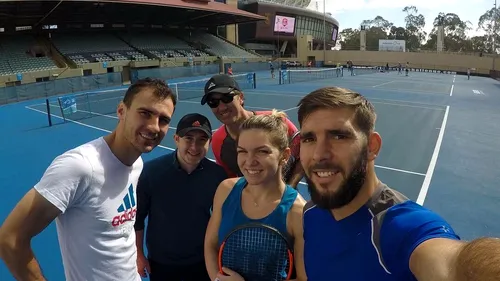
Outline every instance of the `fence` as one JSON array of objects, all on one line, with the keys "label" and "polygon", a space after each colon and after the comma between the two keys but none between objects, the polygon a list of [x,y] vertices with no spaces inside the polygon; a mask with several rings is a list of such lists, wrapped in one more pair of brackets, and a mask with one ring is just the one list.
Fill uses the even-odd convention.
[{"label": "fence", "polygon": [[[4,104],[33,99],[44,98],[57,95],[74,93],[88,91],[116,86],[121,86],[123,82],[121,73],[109,73],[80,77],[62,78],[49,81],[17,85],[19,86],[0,87],[0,104]],[[162,78],[166,80],[174,78],[213,75],[221,72],[220,65],[218,62],[217,64],[185,66],[179,67],[154,68],[146,69],[131,69],[131,82],[148,77]],[[264,62],[232,62],[233,73],[245,73],[269,69],[268,63]]]},{"label": "fence", "polygon": [[216,74],[220,72],[220,68],[219,64],[211,64],[207,65],[199,65],[176,67],[157,68],[143,69],[135,69],[131,70],[131,82],[133,83],[138,80],[148,77],[160,77],[164,79],[169,79],[183,77],[202,76],[207,75],[211,75]]},{"label": "fence", "polygon": [[269,70],[269,66],[268,62],[240,62],[236,63],[232,62],[234,63],[230,63],[232,67],[233,72],[236,73],[252,72],[256,71]]},{"label": "fence", "polygon": [[73,93],[115,86],[122,85],[122,78],[121,73],[109,73],[105,74],[101,74],[88,76],[65,78],[42,82],[23,84],[17,86],[1,87],[0,90],[0,104],[4,104],[9,103],[27,100],[47,97],[64,94]]}]

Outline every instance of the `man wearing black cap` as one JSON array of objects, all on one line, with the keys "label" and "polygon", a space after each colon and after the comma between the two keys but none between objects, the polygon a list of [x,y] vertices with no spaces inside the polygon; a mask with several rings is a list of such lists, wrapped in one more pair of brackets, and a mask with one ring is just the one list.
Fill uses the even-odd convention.
[{"label": "man wearing black cap", "polygon": [[[215,116],[223,125],[214,133],[212,141],[212,149],[217,164],[221,165],[226,171],[229,177],[235,177],[242,176],[237,163],[236,140],[239,130],[240,125],[247,119],[254,115],[266,114],[270,114],[272,111],[249,111],[244,108],[244,95],[235,79],[228,75],[224,74],[219,74],[210,78],[205,85],[204,94],[201,101],[201,105],[208,104]],[[294,175],[288,183],[292,186],[296,187],[303,175],[301,165],[297,165]],[[285,119],[288,129],[288,135],[292,136],[297,130],[296,126],[288,119]]]},{"label": "man wearing black cap", "polygon": [[[179,122],[174,137],[177,149],[173,152],[157,158],[145,164],[143,171],[139,179],[137,190],[137,215],[135,224],[137,251],[137,262],[139,274],[144,277],[149,273],[150,280],[189,281],[210,281],[205,265],[203,249],[205,231],[211,214],[211,208],[215,192],[218,186],[227,176],[223,168],[205,157],[209,147],[212,136],[212,129],[209,120],[204,116],[197,113],[185,115]],[[146,258],[143,248],[143,241],[146,216],[148,220],[146,242],[148,253]]]}]

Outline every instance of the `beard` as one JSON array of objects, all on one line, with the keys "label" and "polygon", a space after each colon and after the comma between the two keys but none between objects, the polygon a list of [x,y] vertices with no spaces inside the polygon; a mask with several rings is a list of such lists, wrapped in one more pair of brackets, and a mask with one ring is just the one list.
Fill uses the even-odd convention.
[{"label": "beard", "polygon": [[359,154],[350,171],[348,174],[344,173],[343,169],[332,163],[319,164],[312,167],[309,174],[311,174],[313,169],[317,168],[328,169],[335,169],[347,175],[347,178],[342,181],[338,190],[334,192],[327,190],[322,192],[306,175],[306,181],[308,185],[308,190],[311,196],[311,200],[320,208],[327,209],[336,209],[344,206],[351,202],[357,195],[365,182],[367,170],[367,163],[368,161],[367,156],[368,148],[366,144]]}]

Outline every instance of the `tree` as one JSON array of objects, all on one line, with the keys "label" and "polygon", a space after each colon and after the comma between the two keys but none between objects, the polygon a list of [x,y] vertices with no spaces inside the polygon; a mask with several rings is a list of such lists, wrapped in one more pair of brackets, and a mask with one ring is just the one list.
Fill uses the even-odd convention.
[{"label": "tree", "polygon": [[406,40],[406,36],[407,32],[405,28],[404,27],[400,27],[392,26],[390,30],[388,35],[388,39],[397,40]]},{"label": "tree", "polygon": [[434,26],[432,30],[428,40],[424,46],[424,49],[432,50],[436,50],[437,46],[437,41],[438,27],[443,25],[444,37],[444,46],[446,51],[457,52],[468,52],[473,51],[469,47],[473,46],[467,42],[467,31],[471,30],[471,23],[468,21],[462,21],[459,16],[453,13],[446,13],[440,12],[434,20],[433,25]]},{"label": "tree", "polygon": [[[376,16],[374,19],[366,20],[362,20],[361,25],[366,29],[366,49],[370,51],[377,51],[379,44],[379,39],[387,39],[393,24],[380,16]],[[356,29],[348,28],[341,31],[340,34],[342,39],[340,42],[342,50],[360,50],[360,30]]]},{"label": "tree", "polygon": [[[378,50],[378,41],[381,39],[405,40],[407,51],[417,51],[420,49],[436,51],[437,47],[438,27],[442,25],[444,33],[444,50],[452,52],[461,52],[490,53],[496,50],[496,53],[500,53],[500,32],[497,31],[500,27],[500,8],[493,8],[487,11],[479,18],[478,25],[478,29],[487,33],[483,36],[479,36],[469,37],[467,33],[471,30],[472,25],[470,21],[463,21],[457,14],[441,12],[437,15],[433,22],[433,30],[428,35],[424,30],[426,22],[425,17],[421,14],[415,6],[407,6],[402,11],[406,13],[405,19],[405,26],[394,26],[394,24],[380,16],[376,16],[375,18],[361,21],[361,25],[366,29],[366,48],[370,51]],[[360,44],[360,29],[347,28],[341,31],[339,40],[343,50],[359,50]],[[492,45],[495,41],[496,48]]]},{"label": "tree", "polygon": [[[487,11],[479,18],[478,25],[478,30],[482,30],[487,34],[483,37],[485,46],[483,49],[493,53],[499,53],[494,51],[500,38],[498,31],[497,31],[500,26],[500,8],[494,9],[496,8],[492,8]],[[495,48],[492,46],[495,38]]]},{"label": "tree", "polygon": [[386,20],[382,17],[381,16],[377,16],[372,20],[363,20],[361,24],[361,25],[365,26],[369,28],[373,28],[374,27],[380,29],[387,34],[391,29],[391,28],[393,25],[394,24]]},{"label": "tree", "polygon": [[427,35],[424,30],[425,24],[425,18],[422,14],[418,14],[418,9],[414,6],[406,6],[402,11],[407,14],[405,18],[406,30],[405,36],[406,44],[406,48],[410,51],[415,51],[420,48],[422,43],[425,39]]},{"label": "tree", "polygon": [[360,46],[360,30],[356,29],[348,28],[342,30],[339,34],[341,38],[340,45],[341,43],[341,49],[344,50],[359,50]]},{"label": "tree", "polygon": [[379,40],[382,39],[388,39],[388,37],[387,33],[384,28],[382,28],[377,26],[373,26],[366,30],[366,50],[369,51],[378,51],[379,49]]}]

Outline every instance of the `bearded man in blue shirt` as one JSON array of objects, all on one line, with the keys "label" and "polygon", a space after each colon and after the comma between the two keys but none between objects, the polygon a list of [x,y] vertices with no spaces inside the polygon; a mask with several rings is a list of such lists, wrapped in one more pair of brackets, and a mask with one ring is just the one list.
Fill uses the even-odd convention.
[{"label": "bearded man in blue shirt", "polygon": [[375,130],[376,113],[371,103],[358,93],[343,88],[332,87],[315,90],[299,101],[298,116],[301,132],[301,145],[300,160],[305,171],[311,200],[304,208],[303,220],[304,226],[304,260],[308,281],[330,281],[334,280],[357,281],[452,281],[471,281],[500,280],[500,240],[492,238],[483,238],[467,242],[462,241],[449,224],[437,214],[410,200],[400,193],[381,182],[376,175],[374,162],[381,148],[382,138]]}]

